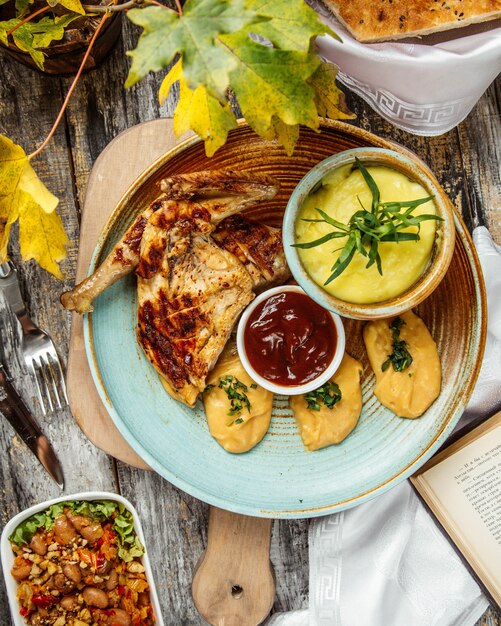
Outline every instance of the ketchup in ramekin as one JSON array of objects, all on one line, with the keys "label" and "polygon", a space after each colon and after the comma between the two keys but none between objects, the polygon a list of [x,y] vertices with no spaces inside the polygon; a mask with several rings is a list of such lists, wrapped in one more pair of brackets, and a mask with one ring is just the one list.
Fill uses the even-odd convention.
[{"label": "ketchup in ramekin", "polygon": [[293,395],[315,389],[331,377],[339,365],[344,351],[344,334],[341,321],[338,316],[318,305],[298,286],[287,286],[272,289],[258,296],[243,314],[238,330],[237,341],[240,357],[249,374],[262,386],[272,391]]}]

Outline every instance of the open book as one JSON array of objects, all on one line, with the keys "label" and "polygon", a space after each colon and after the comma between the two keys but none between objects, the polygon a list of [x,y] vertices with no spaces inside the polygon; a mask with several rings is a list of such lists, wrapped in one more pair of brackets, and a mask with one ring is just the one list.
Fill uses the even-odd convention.
[{"label": "open book", "polygon": [[498,413],[430,459],[410,480],[427,506],[436,517],[473,571],[475,576],[492,602],[500,609],[501,605],[501,413]]}]

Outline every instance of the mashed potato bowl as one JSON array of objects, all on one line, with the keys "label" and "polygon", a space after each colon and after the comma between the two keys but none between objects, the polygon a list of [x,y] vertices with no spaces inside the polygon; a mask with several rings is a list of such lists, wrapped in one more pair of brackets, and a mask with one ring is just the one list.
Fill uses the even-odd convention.
[{"label": "mashed potato bowl", "polygon": [[[288,202],[283,221],[283,240],[286,257],[293,276],[308,295],[322,306],[343,316],[355,319],[375,319],[395,316],[418,305],[434,291],[444,276],[450,264],[454,250],[455,238],[454,210],[450,201],[427,166],[410,152],[405,153],[379,148],[358,148],[338,153],[320,162],[305,175],[293,192]],[[355,163],[357,157],[366,168],[378,168],[374,171],[395,171],[401,181],[408,183],[408,189],[414,193],[416,188],[422,191],[421,196],[432,196],[435,214],[442,219],[435,221],[421,222],[422,239],[428,238],[428,252],[422,268],[418,270],[415,280],[399,292],[374,302],[363,302],[363,292],[370,288],[371,276],[383,286],[394,278],[390,270],[385,278],[384,259],[381,278],[377,273],[375,264],[370,270],[363,270],[368,260],[357,252],[354,259],[359,268],[348,280],[341,275],[348,288],[344,289],[343,296],[333,294],[331,288],[322,284],[318,277],[318,264],[305,262],[305,251],[293,246],[298,242],[298,229],[308,203],[315,206],[311,201],[325,182],[335,180],[338,173],[348,175]],[[412,242],[379,244],[407,253],[420,242]],[[330,249],[342,248],[346,240],[342,238],[329,241]],[[323,252],[318,252],[319,263],[324,260],[327,244],[323,244]],[[402,256],[402,267],[409,265],[408,257]],[[360,278],[359,295],[355,284]],[[332,193],[327,201],[332,202],[335,198]],[[320,249],[312,248],[308,253]]]}]

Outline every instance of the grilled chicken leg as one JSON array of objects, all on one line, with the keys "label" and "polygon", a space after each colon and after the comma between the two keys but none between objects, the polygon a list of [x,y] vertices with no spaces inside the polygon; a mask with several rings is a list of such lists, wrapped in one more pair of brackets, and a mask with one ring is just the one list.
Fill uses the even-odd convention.
[{"label": "grilled chicken leg", "polygon": [[94,274],[80,283],[72,290],[61,295],[61,302],[64,308],[75,311],[81,314],[92,311],[92,302],[102,291],[122,277],[135,270],[139,261],[139,246],[145,225],[151,215],[161,209],[164,203],[172,199],[190,199],[203,201],[203,205],[210,214],[211,221],[215,223],[256,203],[274,197],[279,187],[278,183],[269,176],[245,171],[215,170],[176,175],[165,179],[161,183],[161,188],[164,194],[152,203],[135,221]]}]

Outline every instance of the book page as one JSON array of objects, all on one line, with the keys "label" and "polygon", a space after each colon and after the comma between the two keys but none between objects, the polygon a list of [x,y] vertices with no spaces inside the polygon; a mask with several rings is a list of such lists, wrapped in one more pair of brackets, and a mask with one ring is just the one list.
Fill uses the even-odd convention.
[{"label": "book page", "polygon": [[491,579],[493,586],[501,595],[501,427],[497,427],[484,434],[422,474],[423,478],[434,493],[451,522],[456,532]]}]

